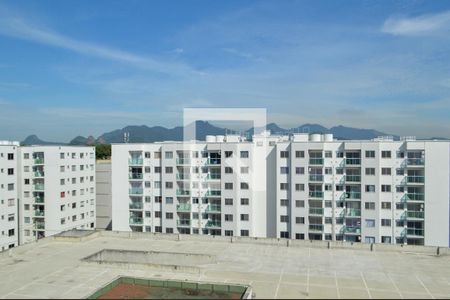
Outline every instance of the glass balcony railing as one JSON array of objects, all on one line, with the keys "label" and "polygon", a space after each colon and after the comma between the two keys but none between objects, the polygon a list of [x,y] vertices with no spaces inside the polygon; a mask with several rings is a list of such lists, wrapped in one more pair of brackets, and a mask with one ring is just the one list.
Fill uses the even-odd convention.
[{"label": "glass balcony railing", "polygon": [[345,181],[348,182],[360,182],[361,180],[361,176],[359,175],[346,175],[345,177]]},{"label": "glass balcony railing", "polygon": [[409,183],[424,183],[424,181],[425,177],[423,176],[419,176],[415,175],[417,176],[407,176],[407,178],[406,182]]},{"label": "glass balcony railing", "polygon": [[177,205],[177,211],[180,212],[190,212],[191,210],[191,204],[187,203],[181,203]]},{"label": "glass balcony railing", "polygon": [[407,200],[414,201],[424,201],[425,195],[424,193],[407,193],[402,197],[402,201],[409,201]]},{"label": "glass balcony railing", "polygon": [[37,230],[44,230],[45,228],[45,223],[41,222],[37,222],[34,224],[34,228]]},{"label": "glass balcony railing", "polygon": [[211,165],[220,165],[221,163],[221,159],[219,158],[209,158],[206,163],[206,164]]},{"label": "glass balcony railing", "polygon": [[324,210],[322,209],[324,208],[309,208],[309,214],[312,215],[323,215]]},{"label": "glass balcony railing", "polygon": [[129,194],[134,195],[142,195],[143,193],[143,188],[130,188],[129,190]]},{"label": "glass balcony railing", "polygon": [[45,212],[40,210],[36,210],[34,214],[36,217],[43,217],[45,216]]},{"label": "glass balcony railing", "polygon": [[206,212],[216,212],[220,213],[221,211],[221,205],[219,204],[209,204],[206,209]]},{"label": "glass balcony railing", "polygon": [[409,166],[423,166],[425,162],[426,161],[422,158],[409,158],[406,160],[406,164]]},{"label": "glass balcony railing", "polygon": [[179,227],[190,226],[191,224],[191,220],[189,219],[181,219],[177,220],[177,226]]},{"label": "glass balcony railing", "polygon": [[345,227],[345,233],[352,234],[359,234],[361,233],[361,229],[360,227],[346,226]]},{"label": "glass balcony railing", "polygon": [[143,203],[141,202],[132,202],[129,204],[129,208],[132,209],[139,209],[139,210],[143,209]]},{"label": "glass balcony railing", "polygon": [[348,199],[361,199],[361,193],[359,192],[345,192],[345,198]]},{"label": "glass balcony railing", "polygon": [[35,165],[40,164],[44,164],[44,158],[34,158],[34,164],[37,164]]},{"label": "glass balcony railing", "polygon": [[310,224],[309,227],[309,231],[319,232],[323,232],[323,225],[317,224]]},{"label": "glass balcony railing", "polygon": [[309,197],[312,198],[323,198],[323,192],[321,191],[310,191],[309,193]]},{"label": "glass balcony railing", "polygon": [[188,196],[190,195],[190,191],[188,190],[181,189],[177,189],[177,195],[180,196]]},{"label": "glass balcony railing", "polygon": [[129,179],[134,180],[142,180],[143,178],[143,174],[141,173],[129,173]]},{"label": "glass balcony railing", "polygon": [[34,177],[44,177],[44,172],[42,171],[35,171],[34,173]]},{"label": "glass balcony railing", "polygon": [[345,216],[348,217],[360,217],[361,215],[361,210],[359,209],[351,208],[347,208],[345,211]]},{"label": "glass balcony railing", "polygon": [[34,197],[34,202],[37,203],[44,203],[44,197]]},{"label": "glass balcony railing", "polygon": [[129,165],[142,165],[143,163],[143,159],[141,158],[130,158],[129,161]]},{"label": "glass balcony railing", "polygon": [[180,165],[186,165],[191,164],[191,162],[190,158],[177,158],[176,161],[177,164]]},{"label": "glass balcony railing", "polygon": [[143,223],[143,218],[141,217],[130,217],[129,222],[130,224],[135,225],[142,225]]},{"label": "glass balcony railing", "polygon": [[221,222],[219,221],[211,220],[206,223],[206,228],[216,228],[221,227]]},{"label": "glass balcony railing", "polygon": [[184,174],[180,173],[176,175],[176,178],[179,180],[190,180],[190,174]]},{"label": "glass balcony railing", "polygon": [[36,190],[43,191],[45,188],[43,183],[37,183],[35,184],[34,185],[34,190]]},{"label": "glass balcony railing", "polygon": [[323,175],[319,174],[313,174],[309,175],[309,180],[312,181],[322,182],[323,180]]},{"label": "glass balcony railing", "polygon": [[208,190],[205,195],[206,196],[208,197],[221,196],[221,190]]},{"label": "glass balcony railing", "polygon": [[346,158],[345,160],[345,164],[348,165],[360,165],[361,163],[361,159],[359,158]]},{"label": "glass balcony railing", "polygon": [[309,160],[309,164],[312,165],[323,165],[323,158],[310,158]]},{"label": "glass balcony railing", "polygon": [[423,237],[424,235],[424,231],[423,229],[407,228],[408,229],[404,229],[401,234],[402,237],[406,237],[410,236],[415,237]]},{"label": "glass balcony railing", "polygon": [[407,211],[402,214],[401,219],[424,219],[424,212],[422,211]]},{"label": "glass balcony railing", "polygon": [[219,173],[210,173],[207,175],[207,179],[214,180],[222,179],[221,178],[221,174]]}]

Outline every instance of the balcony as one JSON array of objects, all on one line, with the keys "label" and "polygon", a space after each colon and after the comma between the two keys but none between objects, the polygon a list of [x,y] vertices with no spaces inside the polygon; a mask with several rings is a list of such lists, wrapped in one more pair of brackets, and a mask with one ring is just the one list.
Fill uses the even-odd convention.
[{"label": "balcony", "polygon": [[44,197],[34,197],[34,203],[41,204],[45,203],[44,202]]},{"label": "balcony", "polygon": [[209,204],[206,209],[206,212],[211,213],[220,213],[221,211],[221,205],[219,204]]},{"label": "balcony", "polygon": [[407,211],[403,213],[401,217],[402,220],[409,219],[424,219],[424,212],[422,211]]},{"label": "balcony", "polygon": [[34,226],[35,230],[45,230],[45,223],[43,222],[37,222],[33,224],[35,225]]},{"label": "balcony", "polygon": [[44,172],[42,171],[36,171],[35,170],[34,175],[35,178],[44,177]]},{"label": "balcony", "polygon": [[361,210],[359,209],[351,208],[347,208],[345,211],[345,216],[348,217],[360,217],[361,215]]},{"label": "balcony", "polygon": [[402,237],[424,237],[424,231],[423,229],[407,228],[408,229],[404,229],[401,234]]},{"label": "balcony", "polygon": [[130,188],[129,190],[129,194],[132,195],[142,195],[143,193],[143,188]]},{"label": "balcony", "polygon": [[359,192],[345,192],[344,195],[345,195],[345,199],[354,199],[358,200],[361,199],[361,193]]},{"label": "balcony", "polygon": [[361,159],[359,158],[346,158],[345,160],[345,164],[348,165],[360,165],[361,163]]},{"label": "balcony", "polygon": [[309,215],[318,215],[322,216],[324,211],[323,208],[309,208]]},{"label": "balcony", "polygon": [[221,223],[222,222],[218,221],[211,220],[206,223],[206,228],[219,228],[221,227]]},{"label": "balcony", "polygon": [[34,189],[34,190],[43,191],[45,188],[43,183],[37,183],[33,185]]},{"label": "balcony", "polygon": [[142,225],[143,223],[143,218],[141,217],[130,217],[129,222],[130,224],[135,225]]},{"label": "balcony", "polygon": [[38,157],[40,158],[34,158],[34,164],[37,165],[44,164],[44,158],[42,157]]},{"label": "balcony", "polygon": [[311,174],[310,176],[309,174],[309,179],[310,181],[321,182],[323,181],[323,175],[319,174]]},{"label": "balcony", "polygon": [[422,158],[410,158],[406,159],[406,165],[409,166],[423,166],[425,162],[426,161]]},{"label": "balcony", "polygon": [[187,165],[191,164],[191,162],[190,158],[177,158],[176,160],[176,164],[179,165]]},{"label": "balcony", "polygon": [[406,182],[409,183],[419,183],[423,184],[425,180],[424,181],[425,177],[423,176],[419,176],[415,175],[417,176],[407,176],[406,179],[407,179]]},{"label": "balcony", "polygon": [[323,165],[323,158],[310,158],[309,160],[309,164],[312,165]]},{"label": "balcony", "polygon": [[177,196],[190,196],[190,190],[178,189],[177,188],[177,193],[176,191]]},{"label": "balcony", "polygon": [[212,180],[220,180],[221,178],[221,174],[219,173],[210,173],[207,175],[207,179]]},{"label": "balcony", "polygon": [[221,163],[221,159],[219,158],[209,158],[206,162],[207,165],[220,165]]},{"label": "balcony", "polygon": [[180,173],[176,175],[177,180],[190,180],[190,174],[186,174]]},{"label": "balcony", "polygon": [[345,228],[344,233],[347,234],[360,234],[361,232],[361,228],[359,227],[345,226]]},{"label": "balcony", "polygon": [[323,225],[319,224],[312,224],[310,225],[309,226],[309,231],[312,232],[323,232]]},{"label": "balcony", "polygon": [[129,173],[129,179],[132,180],[142,180],[143,178],[143,174],[141,173]]},{"label": "balcony", "polygon": [[36,218],[37,217],[43,217],[45,216],[45,212],[42,210],[36,210],[34,214]]},{"label": "balcony", "polygon": [[189,219],[180,219],[178,220],[177,221],[177,227],[190,227],[191,223],[191,220]]},{"label": "balcony", "polygon": [[401,199],[402,202],[411,201],[424,201],[424,198],[425,194],[423,193],[406,193]]},{"label": "balcony", "polygon": [[361,176],[359,175],[346,175],[345,177],[345,181],[348,182],[360,182],[361,180]]},{"label": "balcony", "polygon": [[143,164],[143,159],[141,158],[133,158],[129,159],[129,165],[137,165],[139,166]]},{"label": "balcony", "polygon": [[309,193],[309,197],[312,198],[323,198],[323,192],[321,191],[310,191]]},{"label": "balcony", "polygon": [[221,190],[211,190],[211,189],[207,191],[205,195],[207,197],[220,197],[221,195]]},{"label": "balcony", "polygon": [[177,212],[190,212],[191,210],[191,204],[187,203],[181,203],[179,204],[178,204],[176,208],[177,210]]},{"label": "balcony", "polygon": [[140,210],[144,209],[143,208],[143,203],[141,202],[131,202],[129,205],[129,209]]}]

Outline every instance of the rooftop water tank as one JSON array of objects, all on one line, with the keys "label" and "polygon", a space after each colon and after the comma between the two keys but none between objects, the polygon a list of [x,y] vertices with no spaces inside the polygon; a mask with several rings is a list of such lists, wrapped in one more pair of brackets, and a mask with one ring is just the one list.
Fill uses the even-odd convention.
[{"label": "rooftop water tank", "polygon": [[223,135],[217,135],[216,138],[216,142],[219,143],[223,143],[225,139],[225,136]]},{"label": "rooftop water tank", "polygon": [[212,135],[207,135],[206,138],[206,142],[208,143],[212,143],[216,142],[216,137]]},{"label": "rooftop water tank", "polygon": [[328,142],[333,141],[333,134],[325,134],[323,135],[324,141]]},{"label": "rooftop water tank", "polygon": [[322,137],[322,135],[320,134],[312,134],[309,136],[309,140],[313,142],[320,142]]}]

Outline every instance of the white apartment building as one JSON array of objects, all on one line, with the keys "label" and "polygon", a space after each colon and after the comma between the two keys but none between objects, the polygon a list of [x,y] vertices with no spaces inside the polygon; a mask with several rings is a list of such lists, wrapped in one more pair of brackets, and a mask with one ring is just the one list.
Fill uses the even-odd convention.
[{"label": "white apartment building", "polygon": [[[112,149],[112,230],[196,234],[203,234],[233,236],[252,236],[263,237],[267,236],[266,208],[266,171],[265,163],[267,154],[263,145],[264,139],[257,143],[243,141],[240,136],[208,136],[206,142],[169,142],[146,144],[113,144]],[[258,176],[251,175],[257,172]]]},{"label": "white apartment building", "polygon": [[20,205],[19,209],[20,215],[19,222],[20,244],[24,243],[72,229],[95,229],[95,147],[61,146],[26,146],[19,148],[19,176],[20,186],[19,193]]},{"label": "white apartment building", "polygon": [[409,137],[397,142],[387,138],[368,141],[336,141],[331,135],[297,134],[290,136],[272,136],[266,134],[254,137],[251,142],[236,136],[209,136],[205,142],[169,142],[145,144],[116,144],[112,146],[112,230],[236,236],[271,237],[313,240],[340,240],[373,243],[400,243],[441,246],[449,246],[450,174],[450,143],[446,141],[417,141]]},{"label": "white apartment building", "polygon": [[18,142],[0,141],[0,251],[12,248],[18,245],[18,228],[17,224],[18,220],[18,205],[17,201],[18,189]]}]

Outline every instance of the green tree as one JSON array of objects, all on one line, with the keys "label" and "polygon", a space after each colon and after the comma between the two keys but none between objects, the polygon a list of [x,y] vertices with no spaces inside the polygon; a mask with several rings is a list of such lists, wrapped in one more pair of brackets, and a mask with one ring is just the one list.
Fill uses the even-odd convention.
[{"label": "green tree", "polygon": [[97,144],[95,145],[96,151],[96,158],[97,160],[101,160],[110,159],[111,157],[111,145],[109,144]]}]

